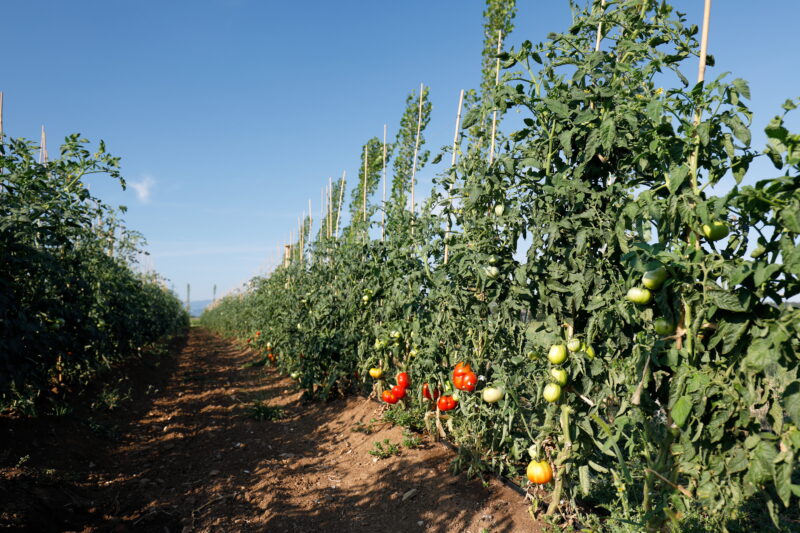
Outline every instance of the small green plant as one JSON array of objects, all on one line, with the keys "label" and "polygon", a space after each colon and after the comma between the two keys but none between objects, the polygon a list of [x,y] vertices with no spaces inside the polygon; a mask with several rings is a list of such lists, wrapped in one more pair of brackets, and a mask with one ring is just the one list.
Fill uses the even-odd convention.
[{"label": "small green plant", "polygon": [[369,451],[370,455],[383,459],[385,459],[402,453],[398,444],[393,443],[392,444],[388,438],[382,442],[376,441],[374,443],[373,449]]},{"label": "small green plant", "polygon": [[30,455],[23,455],[25,456],[20,457],[16,465],[17,468],[21,468],[30,458]]},{"label": "small green plant", "polygon": [[425,412],[423,408],[414,406],[404,409],[400,407],[395,407],[388,410],[384,413],[383,418],[386,422],[399,426],[417,431],[422,431],[425,427],[424,418]]},{"label": "small green plant", "polygon": [[112,411],[131,399],[131,392],[130,388],[124,392],[118,387],[111,385],[105,385],[98,395],[97,399],[93,402],[91,406],[93,410],[103,410]]},{"label": "small green plant", "polygon": [[377,421],[375,418],[373,418],[366,424],[359,422],[357,422],[351,429],[352,432],[356,432],[363,433],[367,435],[374,433],[377,430],[374,426]]},{"label": "small green plant", "polygon": [[409,449],[415,449],[420,447],[422,440],[421,436],[412,432],[408,430],[404,430],[403,435],[403,440],[402,442],[403,446]]},{"label": "small green plant", "polygon": [[271,421],[278,420],[284,417],[284,410],[280,407],[267,405],[264,401],[258,400],[253,401],[248,409],[249,416],[254,419],[260,421]]}]

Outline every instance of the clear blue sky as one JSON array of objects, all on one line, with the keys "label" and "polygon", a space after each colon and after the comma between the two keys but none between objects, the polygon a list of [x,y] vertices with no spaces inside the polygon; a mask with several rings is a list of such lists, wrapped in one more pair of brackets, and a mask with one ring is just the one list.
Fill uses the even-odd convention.
[{"label": "clear blue sky", "polygon": [[[431,151],[451,143],[458,89],[476,87],[479,81],[483,2],[477,0],[296,2],[256,0],[204,0],[113,2],[94,0],[5,0],[0,8],[3,61],[0,88],[5,94],[5,131],[12,136],[38,139],[40,125],[45,124],[51,154],[66,134],[78,131],[93,141],[104,139],[111,153],[122,157],[122,172],[132,185],[127,191],[95,179],[91,191],[110,203],[128,205],[127,223],[147,237],[154,267],[173,282],[180,295],[191,282],[193,299],[209,299],[215,282],[221,295],[275,262],[279,245],[285,242],[311,197],[315,218],[319,217],[320,190],[330,176],[357,175],[361,146],[371,136],[382,136],[383,123],[388,123],[390,140],[396,131],[406,95],[422,82],[430,86],[434,112],[427,136]],[[800,1],[714,0],[709,46],[718,63],[708,76],[728,71],[751,82],[756,147],[764,144],[762,129],[786,98],[800,95],[800,71],[795,52],[800,49]],[[510,45],[526,40],[539,41],[569,25],[567,0],[521,1]],[[674,0],[674,4],[699,25],[702,17],[702,0]],[[434,167],[421,173],[420,191],[428,192]]]}]

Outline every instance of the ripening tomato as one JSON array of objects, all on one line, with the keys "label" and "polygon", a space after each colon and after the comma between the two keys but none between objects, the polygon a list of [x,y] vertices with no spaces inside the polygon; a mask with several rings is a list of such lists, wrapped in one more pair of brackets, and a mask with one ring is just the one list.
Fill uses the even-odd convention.
[{"label": "ripening tomato", "polygon": [[[456,383],[456,387],[460,390],[471,392],[475,390],[478,380],[478,376],[474,372],[470,372],[460,377],[460,387]],[[455,385],[455,379],[454,382]]]},{"label": "ripening tomato", "polygon": [[454,378],[459,375],[461,375],[472,372],[471,366],[463,362],[459,362],[455,367],[453,373]]},{"label": "ripening tomato", "polygon": [[399,385],[395,385],[391,390],[392,393],[398,400],[404,398],[406,395],[406,388]]},{"label": "ripening tomato", "polygon": [[402,372],[397,374],[396,379],[397,385],[401,386],[404,388],[408,388],[410,384],[410,379],[407,373],[408,372]]},{"label": "ripening tomato", "polygon": [[384,402],[391,404],[395,404],[398,402],[398,398],[394,395],[392,391],[386,390],[384,390],[382,394],[382,398]]},{"label": "ripening tomato", "polygon": [[540,484],[545,484],[549,482],[553,479],[553,472],[551,467],[547,461],[534,461],[529,462],[526,472],[528,478],[531,483]]},{"label": "ripening tomato", "polygon": [[440,411],[448,411],[454,409],[458,403],[452,396],[444,395],[439,398],[437,402],[437,406]]},{"label": "ripening tomato", "polygon": [[377,367],[372,367],[374,368],[370,368],[369,373],[372,378],[376,379],[380,379],[383,375],[383,371],[382,369]]},{"label": "ripening tomato", "polygon": [[440,395],[440,391],[437,389],[433,391],[433,394],[431,394],[428,383],[424,383],[422,390],[423,397],[427,399],[432,401],[438,399]]}]

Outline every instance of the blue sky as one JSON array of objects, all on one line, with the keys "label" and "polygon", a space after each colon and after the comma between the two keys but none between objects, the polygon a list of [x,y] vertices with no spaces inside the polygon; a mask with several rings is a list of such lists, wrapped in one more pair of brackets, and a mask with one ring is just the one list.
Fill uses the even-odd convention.
[{"label": "blue sky", "polygon": [[[0,89],[5,95],[4,124],[7,135],[38,139],[41,125],[46,125],[50,154],[68,133],[79,132],[93,141],[104,139],[111,153],[122,157],[122,170],[130,186],[126,192],[102,179],[92,182],[92,192],[112,204],[128,205],[127,224],[147,236],[152,265],[173,283],[181,296],[191,282],[193,299],[210,299],[214,283],[220,295],[270,266],[311,199],[315,218],[319,218],[320,191],[329,176],[357,175],[361,145],[388,124],[390,140],[396,131],[407,94],[422,82],[430,86],[434,114],[426,136],[431,151],[451,143],[458,91],[479,85],[483,3],[476,0],[408,0],[400,2],[221,0],[109,2],[81,0],[4,0],[0,20],[4,52]],[[757,3],[741,0],[716,0],[713,4],[709,50],[718,61],[708,77],[727,71],[751,81],[755,147],[764,144],[763,128],[786,98],[800,96],[800,71],[795,53],[800,47],[800,1],[779,0]],[[566,0],[520,1],[515,29],[508,44],[544,40],[548,32],[563,30],[571,20]],[[703,0],[677,0],[672,3],[700,25]],[[428,191],[434,167],[421,172],[419,191]],[[752,177],[765,177],[772,167],[759,165]]]}]

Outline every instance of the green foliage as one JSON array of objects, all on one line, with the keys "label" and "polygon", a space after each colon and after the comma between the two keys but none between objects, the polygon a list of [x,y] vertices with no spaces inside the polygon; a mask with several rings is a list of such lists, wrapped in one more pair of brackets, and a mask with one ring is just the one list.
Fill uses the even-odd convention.
[{"label": "green foliage", "polygon": [[[531,457],[549,460],[557,474],[534,509],[558,525],[561,517],[572,517],[590,527],[632,531],[745,529],[790,523],[800,495],[800,383],[797,354],[800,347],[800,247],[800,136],[788,131],[786,115],[798,105],[790,100],[767,127],[768,145],[762,152],[751,147],[747,82],[722,76],[693,86],[682,71],[695,68],[698,29],[664,2],[625,0],[576,10],[571,27],[540,44],[525,43],[504,55],[502,83],[473,101],[463,121],[467,149],[455,167],[437,179],[429,200],[415,218],[405,208],[418,100],[410,97],[396,146],[395,178],[385,240],[321,240],[311,244],[309,262],[295,262],[255,281],[247,294],[226,300],[203,317],[204,323],[227,335],[246,337],[258,329],[266,333],[256,343],[276,345],[278,368],[296,373],[309,395],[324,398],[334,393],[367,392],[369,367],[380,366],[390,381],[395,371],[407,371],[413,381],[403,402],[387,411],[386,420],[403,424],[432,417],[431,404],[421,398],[421,384],[445,391],[455,363],[468,362],[480,377],[476,393],[460,392],[457,406],[440,425],[460,448],[455,467],[479,476],[489,470],[519,479]],[[486,154],[490,133],[482,124],[495,111],[520,113],[521,127],[501,137],[492,163]],[[628,289],[641,286],[644,272],[664,267],[668,279],[652,289],[652,302],[639,306],[625,299]],[[741,184],[754,157],[768,157],[779,175]],[[550,403],[541,397],[554,369],[567,372],[560,400]],[[546,356],[551,345],[580,340],[563,363],[552,365]],[[494,405],[482,401],[480,389],[491,384],[506,392]],[[714,241],[704,233],[715,222],[725,221],[731,235]],[[661,317],[676,326],[674,335],[658,335],[653,324]],[[448,261],[443,260],[445,229],[452,224]],[[604,45],[595,52],[596,29],[602,21]],[[738,185],[715,196],[727,175]],[[611,520],[585,513],[600,508],[610,510]]]},{"label": "green foliage", "polygon": [[377,441],[374,442],[373,449],[369,451],[369,454],[382,459],[390,458],[392,456],[401,454],[401,450],[398,444],[390,442],[387,437],[383,442]]},{"label": "green foliage", "polygon": [[102,141],[94,154],[88,150],[83,139],[75,135],[66,138],[59,159],[37,164],[34,157],[35,145],[21,139],[0,140],[0,254],[3,266],[0,270],[0,410],[12,409],[33,415],[40,398],[78,390],[94,379],[98,373],[163,337],[179,332],[188,325],[188,318],[177,298],[166,290],[160,280],[135,273],[131,267],[142,237],[123,226],[115,212],[90,195],[84,179],[91,174],[104,174],[124,185],[118,169],[118,159],[107,154]]},{"label": "green foliage", "polygon": [[259,421],[272,421],[284,418],[284,412],[282,408],[278,406],[271,406],[260,400],[255,400],[250,405],[247,411],[249,417]]},{"label": "green foliage", "polygon": [[420,447],[422,443],[422,437],[408,430],[404,430],[403,434],[403,438],[402,445],[409,449],[415,449]]}]

